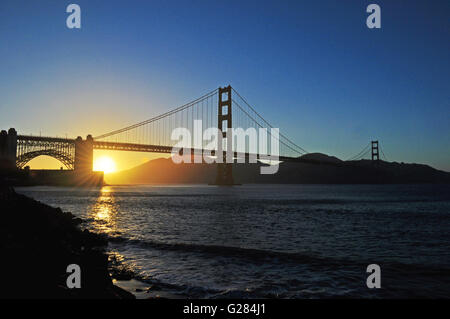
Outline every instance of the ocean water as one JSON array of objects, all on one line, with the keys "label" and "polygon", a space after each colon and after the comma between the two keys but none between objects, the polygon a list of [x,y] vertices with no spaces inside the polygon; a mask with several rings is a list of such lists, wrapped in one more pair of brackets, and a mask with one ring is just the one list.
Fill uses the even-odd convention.
[{"label": "ocean water", "polygon": [[[48,187],[18,187],[17,191],[43,202],[70,212],[85,220],[82,227],[107,235],[112,239],[108,247],[109,253],[133,270],[140,281],[177,296],[195,298],[327,298],[356,297],[369,298],[450,298],[450,185],[247,185],[232,187],[221,187],[201,185],[179,186],[110,186],[87,189]],[[369,289],[365,282],[369,275],[366,271],[369,264],[378,264],[381,268],[381,289]]]}]

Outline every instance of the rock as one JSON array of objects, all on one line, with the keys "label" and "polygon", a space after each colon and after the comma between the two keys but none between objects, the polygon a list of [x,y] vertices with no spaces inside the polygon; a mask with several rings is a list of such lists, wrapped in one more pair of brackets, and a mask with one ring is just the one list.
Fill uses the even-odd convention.
[{"label": "rock", "polygon": [[[16,193],[9,188],[0,188],[0,208],[2,220],[0,224],[0,249],[2,253],[2,261],[8,261],[0,263],[0,273],[4,275],[0,289],[0,298],[114,298],[133,298],[133,295],[113,285],[108,272],[107,256],[103,250],[107,242],[104,237],[79,228],[79,220],[70,213],[65,213],[61,210],[38,202],[28,197]],[[82,287],[78,289],[68,289],[66,285],[67,274],[66,269],[69,264],[78,264],[82,271]],[[34,289],[23,289],[31,284]]]}]

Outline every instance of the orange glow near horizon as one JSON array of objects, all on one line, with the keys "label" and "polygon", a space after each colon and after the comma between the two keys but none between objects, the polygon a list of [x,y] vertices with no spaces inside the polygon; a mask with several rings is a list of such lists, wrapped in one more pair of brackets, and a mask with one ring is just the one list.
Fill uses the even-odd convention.
[{"label": "orange glow near horizon", "polygon": [[104,150],[94,150],[94,171],[95,169],[95,164],[97,160],[103,157],[110,157],[114,162],[116,166],[116,172],[118,172],[134,168],[147,162],[162,157],[166,158],[170,156],[170,154],[149,153],[139,152],[116,151]]},{"label": "orange glow near horizon", "polygon": [[117,171],[116,164],[112,158],[108,156],[104,156],[97,158],[94,160],[93,169],[95,171],[102,171],[106,174],[113,173]]},{"label": "orange glow near horizon", "polygon": [[[93,170],[99,170],[103,171],[102,169],[98,169],[96,164],[99,159],[106,157],[110,158],[114,162],[115,166],[115,172],[119,172],[124,170],[128,170],[152,160],[159,158],[169,158],[170,154],[149,153],[135,152],[114,151],[104,150],[94,150],[94,161]],[[48,156],[40,156],[27,163],[31,169],[61,169],[59,168],[67,169],[63,164],[56,159]]]}]

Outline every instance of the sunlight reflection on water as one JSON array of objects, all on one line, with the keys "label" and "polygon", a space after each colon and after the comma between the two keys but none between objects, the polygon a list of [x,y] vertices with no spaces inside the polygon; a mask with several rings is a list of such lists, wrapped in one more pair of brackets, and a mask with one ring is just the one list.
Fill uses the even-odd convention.
[{"label": "sunlight reflection on water", "polygon": [[117,227],[116,218],[118,210],[116,204],[114,195],[111,191],[111,188],[108,186],[104,186],[100,191],[100,195],[94,205],[90,211],[90,216],[93,220],[93,227],[99,232],[105,233],[109,234],[117,232]]}]

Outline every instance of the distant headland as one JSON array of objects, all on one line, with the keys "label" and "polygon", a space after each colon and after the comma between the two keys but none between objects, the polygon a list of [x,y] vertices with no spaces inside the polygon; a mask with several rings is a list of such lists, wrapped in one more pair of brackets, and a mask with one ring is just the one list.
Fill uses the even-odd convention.
[{"label": "distant headland", "polygon": [[[301,157],[302,162],[287,162],[281,163],[278,172],[272,175],[261,175],[259,169],[262,164],[233,164],[233,173],[235,181],[242,184],[257,183],[296,184],[384,184],[433,183],[450,183],[450,173],[435,169],[427,165],[368,160],[348,161],[343,161],[335,157],[320,153],[309,153]],[[128,170],[106,175],[105,179],[108,184],[148,184],[165,183],[172,184],[195,183],[210,183],[214,180],[217,168],[215,164],[174,164],[170,158],[160,158],[145,163]]]}]

